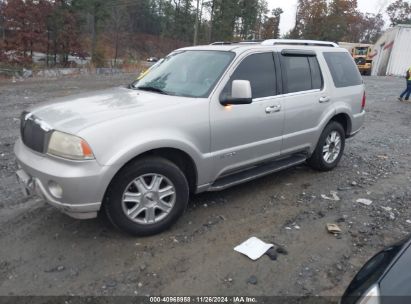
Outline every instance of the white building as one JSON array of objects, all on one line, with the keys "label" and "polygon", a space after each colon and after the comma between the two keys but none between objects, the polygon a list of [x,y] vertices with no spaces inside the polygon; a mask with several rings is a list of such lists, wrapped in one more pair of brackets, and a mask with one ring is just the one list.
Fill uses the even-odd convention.
[{"label": "white building", "polygon": [[389,75],[398,76],[405,76],[407,69],[411,67],[411,24],[399,25],[389,29],[379,38],[374,47],[372,55],[373,57],[373,62],[372,75],[377,76],[385,76]]}]

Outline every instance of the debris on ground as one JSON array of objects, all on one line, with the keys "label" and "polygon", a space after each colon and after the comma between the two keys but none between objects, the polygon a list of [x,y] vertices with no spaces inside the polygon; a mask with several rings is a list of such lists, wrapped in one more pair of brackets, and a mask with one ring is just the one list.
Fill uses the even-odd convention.
[{"label": "debris on ground", "polygon": [[324,194],[321,195],[322,198],[326,200],[336,201],[340,201],[340,199],[337,192],[336,191],[332,191],[330,192],[331,196],[331,197],[328,196]]},{"label": "debris on ground", "polygon": [[356,202],[364,205],[369,206],[373,203],[372,200],[360,198],[359,200],[358,198]]},{"label": "debris on ground", "polygon": [[251,259],[253,260],[257,260],[258,259],[265,254],[268,250],[274,246],[273,244],[268,244],[255,237],[252,237],[238,246],[234,248],[234,250],[247,256]]},{"label": "debris on ground", "polygon": [[278,256],[278,253],[276,248],[273,247],[269,249],[266,253],[267,256],[273,261],[277,260]]},{"label": "debris on ground", "polygon": [[61,266],[57,266],[53,268],[46,270],[45,271],[46,273],[61,272],[65,270],[66,269],[65,266],[59,265]]},{"label": "debris on ground", "polygon": [[258,280],[256,276],[253,275],[251,276],[247,279],[247,283],[253,285],[257,285],[258,281]]},{"label": "debris on ground", "polygon": [[388,213],[389,217],[391,220],[395,220],[395,218],[396,218],[392,208],[390,207],[386,207],[382,206],[381,208]]},{"label": "debris on ground", "polygon": [[334,224],[330,223],[326,225],[327,227],[328,232],[335,235],[343,233],[342,232],[342,231],[338,225],[336,224]]},{"label": "debris on ground", "polygon": [[339,186],[338,191],[347,191],[352,190],[352,187],[340,187]]}]

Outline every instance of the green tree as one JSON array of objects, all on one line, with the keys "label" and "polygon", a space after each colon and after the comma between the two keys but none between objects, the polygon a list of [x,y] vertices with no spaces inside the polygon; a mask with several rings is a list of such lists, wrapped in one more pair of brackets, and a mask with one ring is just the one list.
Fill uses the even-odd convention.
[{"label": "green tree", "polygon": [[99,35],[101,30],[104,26],[109,17],[110,9],[117,5],[122,5],[121,3],[115,0],[71,0],[71,5],[74,11],[77,13],[78,19],[83,25],[87,23],[89,29],[91,33],[91,52],[92,60],[95,64],[100,65],[102,64],[104,53],[102,49],[97,47]]},{"label": "green tree", "polygon": [[279,27],[281,15],[284,11],[280,8],[277,8],[272,10],[272,15],[266,19],[263,26],[263,30],[262,39],[278,39],[280,36],[280,31]]},{"label": "green tree", "polygon": [[300,39],[324,39],[328,30],[327,27],[327,0],[299,0],[298,2],[296,14],[296,22],[294,27],[289,34],[289,38]]},{"label": "green tree", "polygon": [[211,41],[229,41],[233,39],[233,37],[237,19],[237,16],[239,16],[239,4],[238,0],[213,0],[212,7],[213,14],[212,17],[212,34]]},{"label": "green tree", "polygon": [[398,0],[388,6],[386,10],[391,22],[391,26],[394,26],[400,24],[411,24],[411,2],[409,1],[402,0]]},{"label": "green tree", "polygon": [[359,19],[359,13],[357,9],[357,0],[332,0],[329,6],[329,12],[327,20],[327,31],[325,35],[325,39],[337,42],[340,41],[346,41],[353,40],[349,38],[354,36],[352,32],[354,26]]},{"label": "green tree", "polygon": [[257,23],[258,13],[258,0],[239,0],[239,9],[237,21],[238,27],[237,31],[238,31],[237,35],[243,40],[252,39],[256,36],[254,32]]}]

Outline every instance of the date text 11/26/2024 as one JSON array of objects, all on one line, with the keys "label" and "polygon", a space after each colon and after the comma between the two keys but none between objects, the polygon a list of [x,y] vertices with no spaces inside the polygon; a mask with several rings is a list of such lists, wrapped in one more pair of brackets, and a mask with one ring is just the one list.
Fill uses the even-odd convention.
[{"label": "date text 11/26/2024", "polygon": [[149,300],[150,303],[258,303],[257,299],[253,297],[233,296],[235,297],[223,297],[198,296],[194,297],[150,297]]}]

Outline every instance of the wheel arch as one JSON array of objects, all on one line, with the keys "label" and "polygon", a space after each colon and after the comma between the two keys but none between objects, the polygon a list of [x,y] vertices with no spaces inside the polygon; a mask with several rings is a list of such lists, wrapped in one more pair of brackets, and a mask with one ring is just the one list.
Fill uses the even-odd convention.
[{"label": "wheel arch", "polygon": [[165,147],[161,148],[155,148],[141,153],[133,157],[127,161],[119,168],[111,179],[105,192],[104,198],[106,198],[107,193],[111,185],[120,172],[131,163],[137,160],[145,157],[154,156],[161,157],[168,160],[174,164],[183,172],[186,177],[189,184],[189,188],[191,193],[195,193],[197,185],[198,177],[198,172],[197,167],[192,157],[186,152],[180,149],[174,148]]},{"label": "wheel arch", "polygon": [[348,138],[349,138],[351,133],[352,127],[352,122],[350,116],[346,113],[342,112],[336,114],[328,121],[326,125],[328,125],[331,121],[335,121],[339,123],[343,126],[345,133],[345,137]]}]

